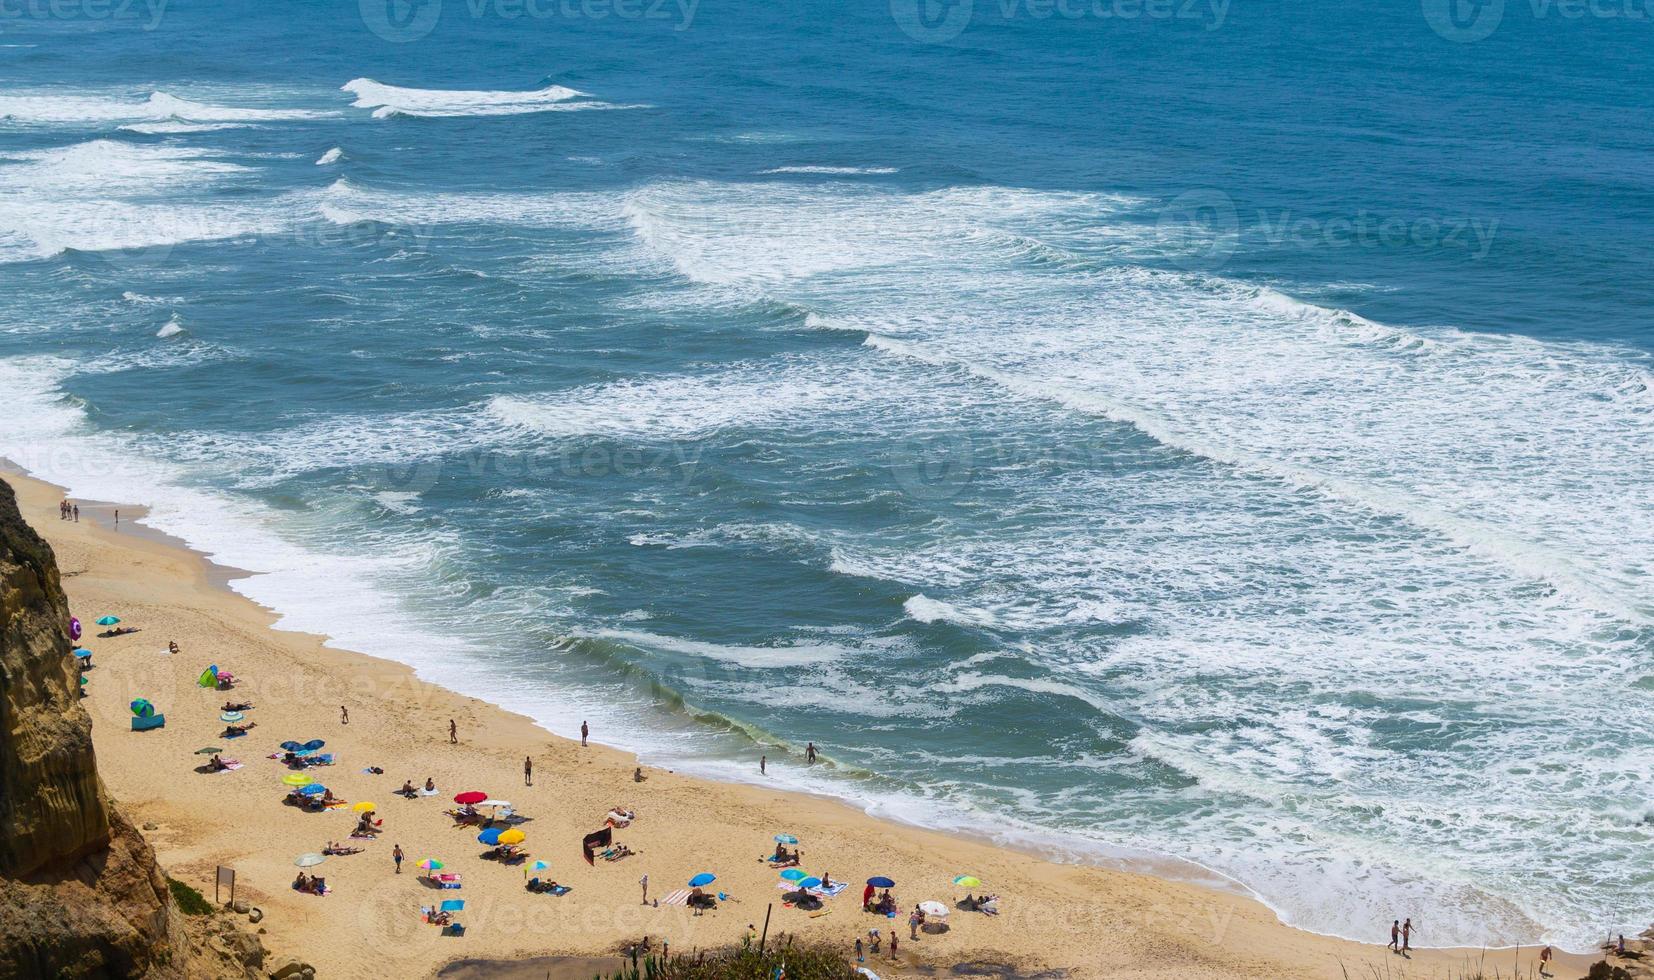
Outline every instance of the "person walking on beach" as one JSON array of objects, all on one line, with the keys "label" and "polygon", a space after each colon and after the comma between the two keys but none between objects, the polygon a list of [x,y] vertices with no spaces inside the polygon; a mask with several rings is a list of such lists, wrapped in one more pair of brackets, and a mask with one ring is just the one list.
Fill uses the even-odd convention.
[{"label": "person walking on beach", "polygon": [[1393,920],[1390,940],[1388,947],[1394,952],[1399,952],[1400,920]]},{"label": "person walking on beach", "polygon": [[640,884],[642,892],[642,904],[648,905],[648,898],[647,894],[649,881],[647,872],[640,877]]},{"label": "person walking on beach", "polygon": [[1550,945],[1546,945],[1541,951],[1539,955],[1539,972],[1540,976],[1545,977],[1550,976],[1549,965],[1555,953]]},{"label": "person walking on beach", "polygon": [[855,941],[854,945],[857,963],[865,962],[864,945],[862,939],[858,936]]},{"label": "person walking on beach", "polygon": [[915,906],[909,917],[910,935],[910,940],[917,941],[917,932],[923,922],[924,916],[923,912],[916,906]]},{"label": "person walking on beach", "polygon": [[760,770],[761,774],[767,774],[767,755],[761,755],[760,764]]},{"label": "person walking on beach", "polygon": [[1405,957],[1410,951],[1410,937],[1413,927],[1409,916],[1404,922],[1402,928],[1402,943],[1401,952]]},{"label": "person walking on beach", "polygon": [[114,510],[114,524],[118,527],[120,520],[119,512],[118,508]]},{"label": "person walking on beach", "polygon": [[807,763],[812,764],[817,761],[817,750],[812,741],[807,743],[806,754]]},{"label": "person walking on beach", "polygon": [[78,522],[80,514],[78,505],[72,505],[73,522]]},{"label": "person walking on beach", "polygon": [[349,725],[349,718],[348,709],[343,705],[340,706],[341,718],[341,725]]},{"label": "person walking on beach", "polygon": [[457,727],[456,722],[452,719],[450,719],[449,726],[449,736],[451,744],[458,744],[457,733]]},{"label": "person walking on beach", "polygon": [[899,930],[893,927],[890,939],[890,956],[893,961],[897,958],[899,943]]},{"label": "person walking on beach", "polygon": [[395,873],[400,874],[401,865],[404,858],[404,853],[398,842],[393,848],[392,855],[395,866]]},{"label": "person walking on beach", "polygon": [[525,756],[524,765],[524,772],[525,786],[532,786],[532,760],[530,756]]},{"label": "person walking on beach", "polygon": [[587,747],[588,742],[589,730],[587,723],[583,720],[580,728],[581,736],[581,741],[582,747]]}]

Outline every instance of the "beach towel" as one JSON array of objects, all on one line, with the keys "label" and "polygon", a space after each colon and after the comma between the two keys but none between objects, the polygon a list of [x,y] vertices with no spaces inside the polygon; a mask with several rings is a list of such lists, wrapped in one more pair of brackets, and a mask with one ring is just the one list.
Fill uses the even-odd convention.
[{"label": "beach towel", "polygon": [[661,899],[661,904],[669,906],[686,906],[690,894],[690,890],[686,888],[681,888],[671,893],[663,899]]},{"label": "beach towel", "polygon": [[237,770],[243,767],[243,764],[237,760],[223,760],[223,768],[218,772],[224,772]]},{"label": "beach towel", "polygon": [[420,796],[434,796],[438,794],[438,791],[434,789],[428,790],[421,789],[418,791]]}]

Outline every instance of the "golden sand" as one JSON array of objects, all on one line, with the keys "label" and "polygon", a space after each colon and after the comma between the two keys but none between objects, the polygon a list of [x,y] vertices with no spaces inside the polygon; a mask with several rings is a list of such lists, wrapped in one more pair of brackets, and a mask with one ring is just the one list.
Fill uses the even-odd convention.
[{"label": "golden sand", "polygon": [[[16,486],[25,516],[53,544],[72,606],[84,623],[112,611],[141,632],[102,640],[93,625],[81,642],[96,652],[87,697],[100,769],[109,790],[148,836],[170,874],[213,896],[216,866],[237,870],[237,897],[258,906],[273,964],[294,956],[316,966],[322,977],[422,977],[458,959],[601,955],[646,935],[676,952],[735,943],[771,911],[769,932],[850,945],[873,927],[902,938],[898,961],[885,949],[869,967],[884,977],[991,960],[1027,971],[1062,969],[1077,977],[1458,977],[1476,972],[1532,975],[1537,950],[1419,950],[1406,960],[1384,949],[1285,927],[1263,904],[1225,892],[1136,873],[1061,864],[990,844],[881,821],[832,800],[710,781],[645,767],[646,782],[634,782],[631,754],[547,733],[525,717],[418,680],[407,666],[325,646],[323,637],[272,629],[273,614],[223,587],[226,575],[199,555],[130,526],[141,510],[122,504],[122,528],[111,529],[109,508],[84,502],[78,525],[57,519],[58,489],[24,477],[6,476]],[[458,828],[444,812],[465,789],[511,800],[523,816],[528,857],[551,865],[542,875],[573,888],[561,897],[526,892],[524,870],[483,859],[475,828]],[[354,812],[307,813],[283,804],[285,767],[268,757],[284,739],[324,738],[339,761],[312,774],[345,800],[375,802],[385,826],[377,841],[349,841]],[[951,904],[963,895],[950,882],[959,873],[975,874],[1001,899],[999,916],[954,910],[947,931],[910,940],[905,917],[885,920],[859,910],[862,882],[871,874],[889,875],[904,910],[925,899]],[[776,872],[760,860],[782,829],[800,837],[807,871],[853,882],[818,915],[783,906]],[[637,810],[637,822],[615,836],[637,854],[615,862],[584,863],[579,842],[617,805]],[[732,900],[700,917],[681,906],[642,904],[639,878],[649,875],[651,899],[664,898],[704,870]],[[332,891],[319,897],[292,891],[296,854],[321,851],[330,840],[359,845],[363,853],[330,858],[316,869]],[[419,918],[419,909],[447,898],[464,899],[465,936],[445,936]],[[221,740],[220,706],[228,699],[252,701],[255,730],[241,739]],[[167,716],[164,729],[134,734],[127,705],[136,696],[148,697]],[[413,866],[431,856],[462,876],[462,889],[435,891]],[[196,676],[214,662],[241,679],[231,693],[199,688]],[[198,773],[207,745],[244,764],[233,773]],[[440,796],[408,800],[392,791],[434,777]],[[1589,959],[1563,955],[1555,975],[1580,977]],[[400,876],[390,856],[395,843],[408,855]],[[534,758],[534,786],[524,786],[523,757]],[[460,744],[449,744],[448,719],[456,721]],[[1387,923],[1374,923],[1375,939],[1386,941]]]}]

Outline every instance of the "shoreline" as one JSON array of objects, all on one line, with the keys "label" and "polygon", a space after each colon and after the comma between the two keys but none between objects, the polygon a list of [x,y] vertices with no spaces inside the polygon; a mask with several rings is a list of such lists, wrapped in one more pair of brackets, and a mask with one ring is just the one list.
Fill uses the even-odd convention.
[{"label": "shoreline", "polygon": [[[866,812],[842,797],[650,768],[650,781],[634,785],[628,777],[639,758],[627,751],[595,743],[585,749],[546,730],[529,716],[419,679],[412,666],[327,645],[330,639],[274,626],[281,615],[230,588],[230,582],[251,574],[217,564],[182,540],[141,522],[147,509],[136,505],[83,502],[80,525],[50,521],[50,511],[61,489],[6,465],[0,471],[16,487],[28,521],[52,544],[64,569],[64,586],[84,622],[102,613],[87,604],[100,601],[141,609],[131,620],[146,632],[102,641],[83,637],[98,652],[87,703],[106,785],[138,818],[158,825],[150,836],[165,863],[180,879],[211,888],[191,868],[209,859],[257,853],[238,821],[180,819],[201,792],[198,783],[212,780],[210,800],[227,781],[238,789],[257,783],[264,793],[247,794],[249,816],[291,838],[294,821],[327,825],[333,837],[343,837],[349,823],[332,815],[298,815],[276,805],[280,769],[259,755],[297,724],[332,741],[342,728],[353,737],[361,730],[339,725],[338,701],[363,714],[388,715],[378,737],[350,747],[337,772],[347,798],[362,799],[354,783],[380,783],[368,791],[397,819],[391,837],[413,811],[438,809],[463,777],[486,774],[494,785],[510,777],[524,746],[535,754],[535,773],[593,801],[584,817],[556,816],[557,822],[595,830],[599,799],[624,798],[643,812],[636,835],[655,832],[657,808],[672,812],[690,801],[709,800],[719,805],[688,820],[667,846],[696,852],[698,859],[721,855],[720,888],[727,873],[744,905],[736,915],[678,918],[653,932],[679,947],[736,942],[753,907],[779,897],[755,884],[750,854],[743,866],[730,853],[757,852],[769,841],[760,827],[730,827],[762,816],[766,826],[817,827],[803,837],[807,869],[826,870],[816,860],[824,849],[831,867],[851,867],[851,881],[904,861],[918,873],[892,874],[899,881],[925,881],[922,893],[901,885],[898,897],[909,906],[920,899],[944,898],[951,892],[944,873],[919,870],[911,862],[977,873],[1019,912],[992,918],[959,914],[951,931],[902,948],[915,958],[893,967],[901,971],[944,968],[952,961],[988,958],[1021,966],[1094,974],[1100,957],[1108,974],[1163,975],[1168,968],[1183,976],[1340,976],[1346,967],[1395,970],[1403,965],[1384,949],[1285,925],[1244,886],[1211,871],[1208,883],[1147,868],[1056,862],[1050,853],[956,830],[945,834]],[[620,940],[649,932],[651,915],[666,910],[640,909],[634,876],[655,863],[642,849],[617,873],[596,865],[596,880],[576,884],[576,893],[613,913],[609,925],[568,930],[476,925],[467,940],[431,941],[433,931],[412,916],[418,899],[375,905],[371,914],[313,919],[311,906],[332,901],[273,889],[283,883],[268,876],[275,866],[292,871],[289,854],[270,860],[241,860],[253,870],[264,909],[292,914],[304,924],[295,934],[278,921],[287,915],[270,915],[268,940],[279,963],[286,954],[322,965],[355,968],[352,951],[380,936],[415,945],[404,965],[428,976],[448,962],[522,958],[549,953],[577,956],[610,953]],[[254,700],[249,719],[268,723],[234,747],[245,768],[235,773],[178,775],[179,791],[154,795],[139,774],[144,762],[170,773],[184,753],[152,752],[157,743],[212,738],[203,729],[221,727],[210,701],[215,692],[189,697],[201,665],[192,651],[217,646],[226,631],[240,640],[208,657],[246,679],[232,698]],[[387,774],[375,777],[356,772],[369,759],[358,750],[395,762],[398,750],[424,745],[413,757],[421,763],[447,749],[444,725],[446,716],[461,718],[463,764],[449,779],[438,779],[443,800],[395,802],[388,791],[419,773],[404,766],[382,765]],[[1416,948],[1405,975],[1455,975],[1485,958],[1502,970],[1531,970],[1536,949]],[[856,932],[898,923],[860,914],[853,894],[829,902],[826,919],[806,919],[798,910],[773,910],[789,932],[849,944]],[[106,678],[165,690],[168,729],[145,737],[124,731],[123,698],[111,704],[98,683]],[[566,840],[546,845],[547,803],[534,791],[503,783],[535,801],[518,806],[538,819],[526,825],[535,856],[550,858],[555,874],[578,876],[594,870],[568,866]],[[191,618],[204,615],[214,626],[201,644],[183,641],[183,665],[138,663],[166,655],[127,657],[117,650],[165,648],[161,630],[182,632]],[[467,866],[466,899],[511,897],[532,916],[552,902],[575,902],[524,894],[520,878],[496,868],[486,889],[472,889]],[[420,841],[440,841],[449,851],[465,851],[464,839],[427,812]],[[1581,976],[1595,955],[1561,954],[1553,976]],[[1119,942],[1123,924],[1140,941],[1125,953],[1088,948],[1105,936]],[[1069,908],[1034,912],[1042,886],[1062,895]],[[318,936],[344,948],[317,957],[305,948]],[[869,842],[900,845],[881,859],[866,858]],[[740,828],[751,842],[730,852],[730,831]],[[343,885],[371,882],[376,875],[339,874]],[[107,511],[123,511],[119,532],[108,527]],[[599,763],[608,775],[596,779],[581,770]],[[660,895],[678,874],[661,872]],[[360,858],[331,859],[323,871]],[[706,811],[704,804],[689,802],[687,812]],[[407,845],[409,863],[424,855]],[[726,810],[750,819],[729,822]],[[276,670],[238,668],[244,662]],[[366,850],[389,851],[378,841]]]}]

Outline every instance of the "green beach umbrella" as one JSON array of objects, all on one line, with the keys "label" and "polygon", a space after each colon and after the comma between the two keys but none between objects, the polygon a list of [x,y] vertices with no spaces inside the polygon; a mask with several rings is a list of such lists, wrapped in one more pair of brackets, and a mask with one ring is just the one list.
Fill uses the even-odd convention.
[{"label": "green beach umbrella", "polygon": [[974,888],[979,887],[983,884],[980,879],[976,877],[968,875],[962,875],[953,879],[953,884],[959,887]]},{"label": "green beach umbrella", "polygon": [[196,750],[194,754],[215,754],[223,751],[223,749],[219,747],[203,747],[203,748]]},{"label": "green beach umbrella", "polygon": [[98,625],[107,626],[116,625],[121,621],[118,617],[107,615],[94,621]]}]

